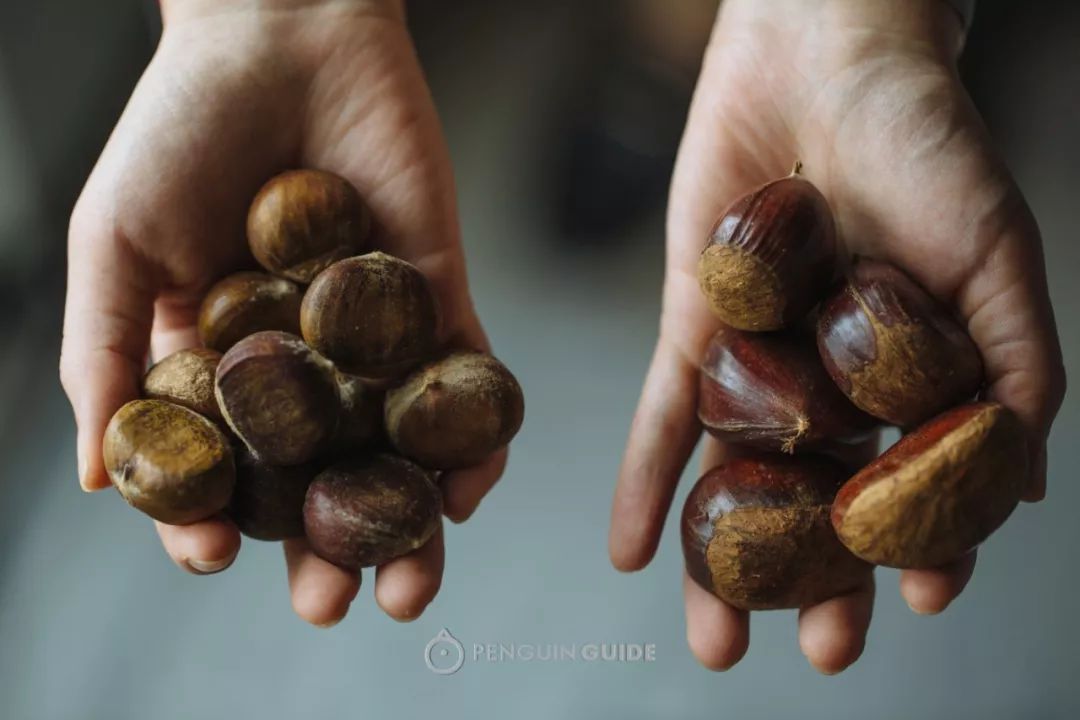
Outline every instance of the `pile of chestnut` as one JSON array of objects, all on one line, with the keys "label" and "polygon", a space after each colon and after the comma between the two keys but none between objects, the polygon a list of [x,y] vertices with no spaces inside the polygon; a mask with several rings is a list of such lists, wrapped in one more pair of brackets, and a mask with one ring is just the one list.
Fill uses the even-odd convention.
[{"label": "pile of chestnut", "polygon": [[[699,585],[734,606],[750,610],[803,607],[847,592],[864,583],[874,564],[902,568],[932,568],[958,559],[983,541],[1003,523],[1020,501],[1028,475],[1024,432],[1017,417],[997,402],[974,402],[984,383],[981,354],[953,313],[901,270],[882,261],[856,257],[837,282],[842,258],[828,201],[797,169],[791,175],[762,186],[734,202],[716,223],[698,262],[700,289],[724,327],[711,339],[701,365],[698,414],[706,430],[723,441],[750,448],[729,453],[729,460],[706,473],[688,494],[682,517],[683,549],[688,572]],[[898,426],[904,434],[895,445],[857,472],[839,459],[852,456],[843,448],[873,438],[882,425]]]},{"label": "pile of chestnut", "polygon": [[181,351],[159,360],[144,376],[144,398],[125,404],[112,418],[104,437],[104,458],[111,480],[128,503],[159,521],[180,526],[225,513],[245,535],[264,541],[306,536],[315,554],[348,570],[377,565],[421,547],[439,527],[443,507],[437,473],[476,465],[511,441],[523,421],[523,396],[515,377],[496,358],[480,352],[443,349],[438,346],[439,307],[426,277],[412,264],[379,252],[361,254],[373,239],[371,213],[348,181],[327,172],[299,169],[272,178],[255,197],[248,216],[247,233],[251,253],[266,272],[240,272],[222,279],[207,292],[199,313],[198,330],[203,347]]}]

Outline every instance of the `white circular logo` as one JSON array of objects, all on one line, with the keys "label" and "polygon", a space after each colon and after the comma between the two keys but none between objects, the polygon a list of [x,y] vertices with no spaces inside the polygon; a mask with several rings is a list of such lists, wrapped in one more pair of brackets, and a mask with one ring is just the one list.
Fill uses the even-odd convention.
[{"label": "white circular logo", "polygon": [[444,627],[437,634],[426,646],[424,652],[424,661],[428,668],[436,674],[447,675],[457,672],[463,665],[465,658],[463,645]]}]

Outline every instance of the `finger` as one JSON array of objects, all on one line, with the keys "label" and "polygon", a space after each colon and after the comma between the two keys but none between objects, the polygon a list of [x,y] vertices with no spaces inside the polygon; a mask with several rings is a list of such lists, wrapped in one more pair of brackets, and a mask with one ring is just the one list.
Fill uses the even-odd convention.
[{"label": "finger", "polygon": [[903,570],[900,576],[900,592],[911,609],[916,613],[925,615],[941,613],[963,591],[972,576],[976,562],[977,551],[973,551],[963,558],[951,564],[930,570]]},{"label": "finger", "polygon": [[460,523],[468,519],[475,511],[478,505],[500,478],[505,468],[508,457],[508,448],[497,452],[480,465],[473,467],[445,473],[440,481],[443,497],[444,514],[453,522]]},{"label": "finger", "polygon": [[61,381],[73,408],[77,426],[77,450],[80,485],[87,491],[102,489],[111,485],[103,464],[101,444],[105,429],[113,414],[125,403],[138,397],[140,379],[145,361],[155,293],[151,269],[112,228],[108,218],[77,209],[72,221],[69,240],[68,283],[60,367]]},{"label": "finger", "polygon": [[166,552],[178,566],[190,572],[201,575],[212,574],[225,570],[233,563],[239,551],[241,544],[240,534],[235,525],[223,517],[216,517],[180,527],[155,522],[156,528]]},{"label": "finger", "polygon": [[664,520],[681,473],[700,435],[700,427],[695,413],[697,371],[674,346],[662,339],[658,344],[632,424],[614,496],[609,537],[609,552],[612,563],[618,570],[631,571],[644,567],[655,554]]},{"label": "finger", "polygon": [[875,584],[872,574],[863,586],[852,592],[799,611],[799,641],[801,649],[811,665],[823,674],[832,675],[840,672],[855,662],[862,653],[871,619],[875,592]]},{"label": "finger", "polygon": [[150,345],[152,362],[157,362],[171,354],[181,350],[200,346],[197,328],[198,302],[183,298],[159,297],[155,306]]},{"label": "finger", "polygon": [[403,622],[411,621],[419,617],[437,594],[442,582],[445,555],[443,535],[441,527],[425,545],[413,552],[389,562],[377,569],[375,596],[378,605],[393,619]]},{"label": "finger", "polygon": [[719,671],[730,669],[745,655],[749,644],[749,613],[733,608],[699,586],[685,572],[683,581],[688,644],[697,661],[709,669]]},{"label": "finger", "polygon": [[304,538],[288,539],[283,544],[287,566],[292,605],[297,615],[307,622],[319,627],[331,627],[343,619],[359,590],[361,579],[360,573],[347,571],[316,556]]}]

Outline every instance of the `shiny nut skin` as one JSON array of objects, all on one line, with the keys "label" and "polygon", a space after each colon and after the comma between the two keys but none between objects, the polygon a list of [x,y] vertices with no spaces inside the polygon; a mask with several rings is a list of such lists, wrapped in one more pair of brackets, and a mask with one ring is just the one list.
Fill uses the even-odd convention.
[{"label": "shiny nut skin", "polygon": [[903,272],[888,263],[860,258],[853,266],[846,282],[823,304],[818,318],[817,339],[820,355],[830,376],[857,407],[889,423],[908,429],[953,406],[972,398],[983,383],[983,364],[977,347],[953,315]]},{"label": "shiny nut skin", "polygon": [[336,371],[335,375],[341,407],[340,422],[330,451],[336,456],[352,456],[362,451],[369,450],[381,444],[385,446],[385,434],[383,420],[383,409],[386,392],[385,383]]},{"label": "shiny nut skin", "polygon": [[234,458],[227,438],[213,422],[182,406],[158,400],[135,400],[126,404],[114,415],[105,431],[103,446],[103,458],[109,477],[122,496],[129,504],[153,518],[170,525],[190,524],[213,516],[227,505],[235,484]]},{"label": "shiny nut skin", "polygon": [[143,393],[147,398],[168,401],[188,408],[220,424],[224,423],[214,392],[214,380],[217,366],[222,356],[219,352],[206,348],[192,348],[175,352],[159,361],[148,370],[143,381]]},{"label": "shiny nut skin", "polygon": [[239,342],[225,354],[217,370],[215,390],[219,405],[230,428],[259,459],[270,464],[295,465],[309,461],[326,448],[336,431],[339,417],[339,401],[332,365],[293,335],[272,330],[252,335]]},{"label": "shiny nut skin", "polygon": [[818,446],[827,441],[851,442],[866,438],[879,422],[854,407],[836,387],[823,368],[812,338],[800,334],[750,333],[722,327],[710,341],[701,367],[698,402],[699,419],[709,432],[721,440],[788,452]]},{"label": "shiny nut skin", "polygon": [[521,427],[524,414],[524,398],[517,380],[503,364],[490,355],[478,352],[455,352],[441,359],[425,364],[388,392],[385,409],[386,428],[391,441],[398,452],[427,468],[445,470],[475,466],[509,443]]},{"label": "shiny nut skin", "polygon": [[299,334],[300,305],[303,297],[299,286],[288,280],[257,272],[239,272],[225,278],[211,287],[202,302],[198,318],[198,329],[200,340],[205,346],[223,353],[245,337],[260,331],[273,330]]},{"label": "shiny nut skin", "polygon": [[794,173],[790,176],[769,183],[741,197],[728,207],[712,229],[698,264],[699,285],[713,312],[724,324],[741,330],[760,331],[776,330],[796,324],[826,295],[837,271],[837,247],[834,221],[826,199],[811,182]]},{"label": "shiny nut skin", "polygon": [[852,478],[840,489],[833,507],[832,521],[842,542],[857,555],[877,564],[902,568],[932,568],[957,560],[979,544],[1004,523],[1017,505],[1027,483],[1028,466],[1024,427],[1013,413],[998,403],[976,403],[949,410],[909,433]]},{"label": "shiny nut skin", "polygon": [[304,507],[304,526],[309,543],[318,556],[338,566],[353,570],[378,565],[422,547],[440,527],[442,507],[441,493],[429,474],[418,466],[402,458],[385,454],[339,462],[319,474],[309,487]]},{"label": "shiny nut skin", "polygon": [[753,455],[733,458],[706,473],[691,490],[684,506],[681,526],[684,557],[689,575],[698,585],[738,609],[760,610],[807,607],[853,590],[866,582],[873,568],[844,549],[834,533],[828,517],[835,493],[847,475],[842,466],[819,456]]},{"label": "shiny nut skin", "polygon": [[436,346],[438,315],[436,300],[424,275],[410,263],[379,252],[336,262],[317,277],[306,292],[301,309],[301,326],[304,338],[310,346],[331,360],[344,372],[365,377],[385,377],[405,371],[432,356]]},{"label": "shiny nut skin", "polygon": [[227,512],[242,533],[254,539],[270,541],[298,537],[304,535],[303,518],[303,507],[308,487],[321,468],[317,462],[311,462],[300,465],[284,466],[273,465],[260,461],[245,448],[241,447],[236,454],[237,477],[236,484]]},{"label": "shiny nut skin", "polygon": [[338,260],[360,253],[370,240],[372,223],[370,212],[350,183],[337,175],[320,170],[293,170],[278,175],[265,184],[252,202],[247,221],[247,233],[250,248],[258,263],[272,274],[306,284],[311,282],[317,274]]}]

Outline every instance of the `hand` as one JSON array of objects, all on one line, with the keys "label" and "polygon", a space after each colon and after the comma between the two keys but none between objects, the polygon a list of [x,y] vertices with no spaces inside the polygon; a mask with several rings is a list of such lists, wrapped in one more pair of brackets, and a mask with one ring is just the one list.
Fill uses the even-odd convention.
[{"label": "hand", "polygon": [[[696,417],[697,365],[716,326],[698,290],[695,265],[710,226],[733,199],[756,186],[787,173],[796,158],[832,204],[840,236],[851,251],[885,259],[903,267],[940,299],[959,309],[984,358],[991,396],[1017,412],[1029,430],[1034,472],[1026,500],[1039,500],[1045,492],[1045,440],[1064,393],[1064,372],[1047,290],[1039,233],[1028,206],[994,150],[984,126],[958,78],[954,61],[963,37],[957,16],[941,0],[831,0],[809,3],[792,0],[726,0],[714,29],[674,173],[668,221],[667,265],[659,339],[633,423],[614,501],[609,551],[616,568],[638,570],[651,560],[680,474],[701,433]],[[873,607],[873,582],[855,592],[800,611],[799,643],[812,664],[824,673],[838,672],[858,658],[863,646]],[[748,617],[685,579],[687,630],[690,647],[703,665],[721,670],[737,663],[748,647]],[[942,611],[971,578],[975,553],[949,567],[901,573],[900,592],[917,613]],[[705,452],[705,467],[717,464],[723,451],[711,438]]]},{"label": "hand", "polygon": [[[431,281],[443,308],[443,340],[484,350],[487,343],[471,305],[460,241],[451,168],[433,106],[407,32],[400,3],[388,0],[261,0],[182,0],[163,4],[165,28],[160,44],[74,210],[69,238],[69,272],[61,376],[77,418],[80,483],[88,491],[110,486],[100,454],[103,431],[115,409],[137,396],[147,351],[156,359],[197,343],[195,321],[200,299],[209,285],[245,261],[244,226],[247,206],[262,183],[288,167],[312,167],[336,172],[352,182],[370,206],[379,227],[378,248],[415,263]],[[343,617],[359,586],[359,577],[316,558],[302,539],[284,543],[295,612],[311,623],[327,626]],[[388,614],[402,620],[417,617],[438,591],[443,567],[443,539],[440,531],[424,548],[378,568],[375,598]],[[220,517],[181,527],[156,524],[166,551],[179,566],[196,573],[215,572],[229,566],[239,550],[240,537],[233,523]],[[502,471],[505,452],[480,467],[447,475],[442,481],[447,517],[460,521],[468,517]]]}]

